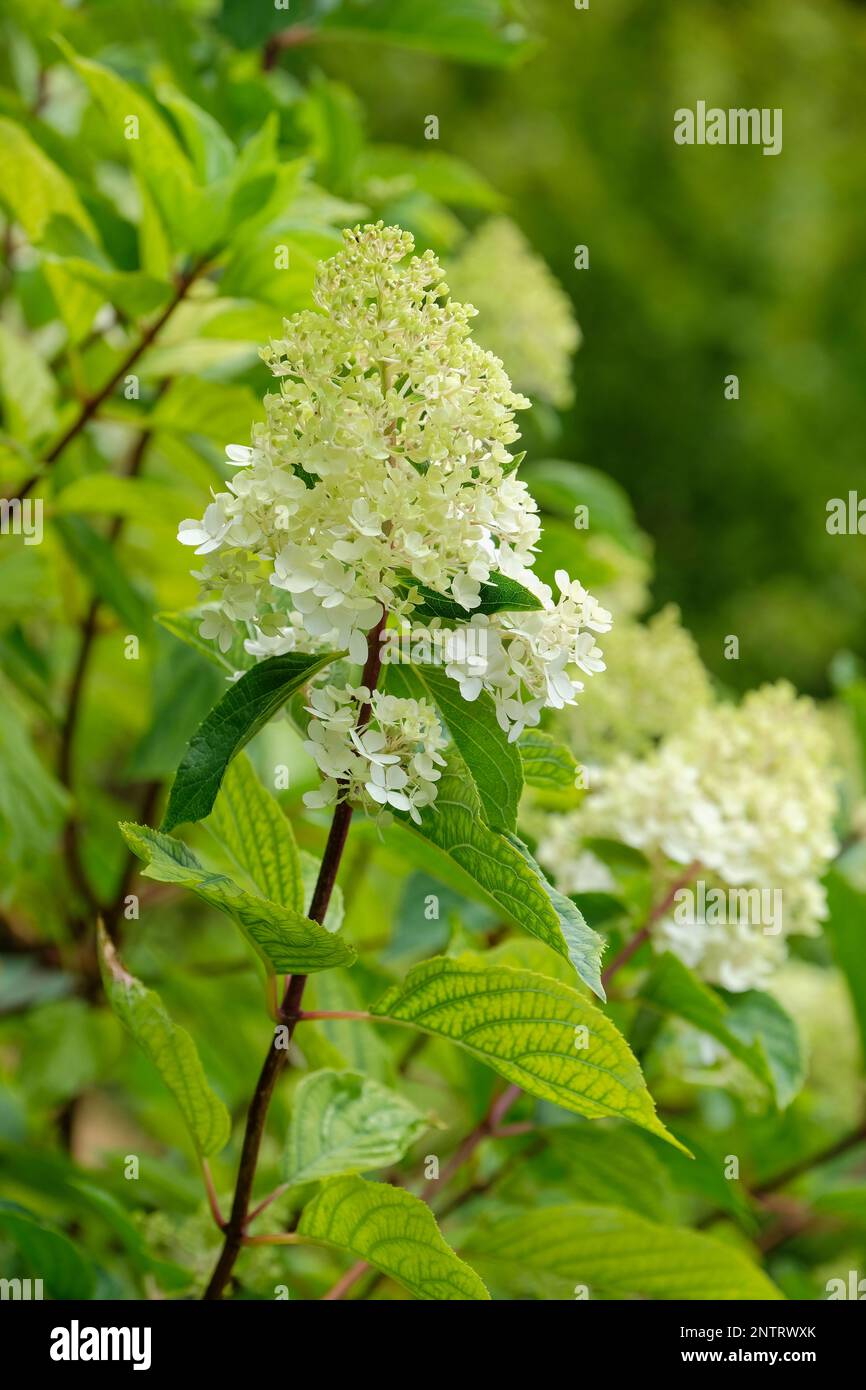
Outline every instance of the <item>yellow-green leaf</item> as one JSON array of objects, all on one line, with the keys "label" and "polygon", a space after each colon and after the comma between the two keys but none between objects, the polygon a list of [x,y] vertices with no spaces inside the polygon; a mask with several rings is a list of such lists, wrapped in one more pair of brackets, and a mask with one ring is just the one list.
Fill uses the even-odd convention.
[{"label": "yellow-green leaf", "polygon": [[160,881],[181,884],[232,919],[255,950],[269,972],[306,974],[353,962],[356,953],[343,939],[296,911],[245,891],[226,875],[209,871],[182,842],[148,827],[125,823],[119,827],[128,845],[146,864],[143,875]]},{"label": "yellow-green leaf", "polygon": [[240,754],[229,767],[207,826],[239,868],[249,877],[259,894],[277,904],[301,914],[305,908],[304,880],[300,854],[289,822],[276,801],[265,789],[246,755]]},{"label": "yellow-green leaf", "polygon": [[480,1278],[446,1243],[428,1206],[409,1192],[384,1183],[373,1183],[352,1175],[326,1183],[316,1197],[305,1207],[297,1230],[300,1237],[350,1253],[354,1259],[363,1259],[407,1289],[421,1300],[487,1300],[489,1296]]},{"label": "yellow-green leaf", "polygon": [[381,1169],[399,1161],[411,1145],[428,1127],[428,1121],[418,1109],[398,1093],[357,1072],[323,1069],[306,1075],[293,1093],[291,1121],[284,1161],[284,1178],[295,1185],[331,1177]]},{"label": "yellow-green leaf", "polygon": [[741,1249],[692,1230],[660,1225],[618,1208],[575,1204],[563,1206],[544,1206],[516,1217],[501,1219],[473,1235],[463,1248],[497,1287],[513,1297],[532,1292],[537,1298],[574,1299],[576,1286],[587,1286],[590,1297],[638,1295],[650,1299],[719,1300],[779,1300],[783,1294]]},{"label": "yellow-green leaf", "polygon": [[157,994],[147,988],[124,968],[109,937],[100,923],[99,932],[100,965],[105,991],[113,1010],[157,1069],[176,1100],[199,1154],[205,1156],[219,1152],[228,1141],[231,1127],[228,1111],[208,1083],[193,1039],[187,1031],[172,1021]]},{"label": "yellow-green leaf", "polygon": [[467,955],[456,959],[437,957],[412,968],[402,983],[391,987],[372,1009],[374,1016],[395,1019],[459,1044],[508,1080],[534,1096],[589,1118],[622,1117],[682,1148],[657,1117],[655,1107],[635,1057],[611,1020],[570,986],[527,970],[490,965],[481,958]]}]

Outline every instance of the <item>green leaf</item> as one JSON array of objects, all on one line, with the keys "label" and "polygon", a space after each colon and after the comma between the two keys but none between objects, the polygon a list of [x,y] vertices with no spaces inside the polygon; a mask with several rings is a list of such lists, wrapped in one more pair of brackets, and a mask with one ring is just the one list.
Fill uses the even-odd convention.
[{"label": "green leaf", "polygon": [[634,1295],[652,1299],[715,1300],[777,1300],[783,1297],[774,1284],[740,1249],[698,1232],[655,1224],[625,1210],[587,1205],[547,1206],[512,1218],[499,1218],[485,1231],[476,1233],[466,1242],[465,1251],[498,1284],[512,1292],[542,1289],[549,1298],[572,1299],[576,1285],[588,1285],[591,1295],[623,1297]]},{"label": "green leaf", "polygon": [[370,1182],[355,1176],[330,1180],[304,1209],[297,1229],[300,1237],[350,1253],[354,1259],[363,1259],[404,1287],[417,1298],[427,1300],[487,1300],[489,1295],[475,1272],[459,1258],[442,1237],[429,1206],[406,1191],[387,1184]]},{"label": "green leaf", "polygon": [[622,1117],[682,1148],[658,1118],[638,1064],[625,1041],[608,1017],[569,986],[530,971],[501,966],[491,967],[478,957],[464,956],[456,960],[440,956],[411,968],[403,982],[394,986],[372,1007],[373,1016],[401,1021],[459,1044],[508,1080],[534,1096],[589,1118]]},{"label": "green leaf", "polygon": [[428,1127],[428,1121],[412,1104],[397,1093],[356,1072],[325,1069],[311,1073],[302,1079],[293,1095],[291,1120],[282,1176],[294,1185],[354,1173],[362,1173],[386,1167],[399,1161],[414,1142]]},{"label": "green leaf", "polygon": [[74,186],[65,173],[47,156],[22,127],[3,117],[0,121],[0,199],[24,229],[29,239],[38,245],[52,217],[56,215],[64,215],[72,219],[91,236],[96,235],[92,221],[82,205]]},{"label": "green leaf", "polygon": [[166,83],[159,86],[157,93],[160,101],[174,116],[194,165],[197,176],[202,182],[209,183],[229,175],[235,163],[236,152],[233,144],[217,121],[207,112],[178,90]]},{"label": "green leaf", "polygon": [[248,438],[251,424],[262,416],[261,401],[248,386],[187,377],[174,383],[161,397],[149,418],[150,429],[157,431],[169,431],[176,434],[199,434],[217,441],[223,448],[227,442]]},{"label": "green leaf", "polygon": [[368,41],[397,46],[458,61],[482,65],[509,66],[525,59],[535,49],[523,25],[514,17],[511,5],[500,0],[436,0],[435,6],[424,0],[347,0],[292,0],[291,15],[278,8],[250,6],[246,0],[224,0],[219,24],[240,48],[255,47],[289,23],[319,31],[329,38],[345,40],[353,44]]},{"label": "green leaf", "polygon": [[476,789],[487,824],[496,829],[514,830],[523,783],[520,755],[514,743],[510,743],[498,723],[492,698],[482,691],[476,700],[469,702],[462,697],[459,686],[446,675],[443,669],[428,665],[390,665],[387,674],[387,685],[395,694],[427,699],[436,705]]},{"label": "green leaf", "polygon": [[497,573],[491,575],[490,582],[480,585],[480,603],[470,612],[451,598],[415,581],[409,576],[400,580],[398,587],[403,593],[413,595],[416,601],[412,617],[430,619],[436,617],[446,620],[465,622],[474,614],[492,614],[501,611],[535,611],[541,608],[541,603],[529,590],[511,578]]},{"label": "green leaf", "polygon": [[866,1059],[866,953],[863,948],[866,916],[866,895],[859,891],[836,869],[827,876],[828,918],[824,924],[824,930],[829,940],[834,959],[845,977],[852,1000],[859,1029],[862,1055]]},{"label": "green leaf", "polygon": [[802,1088],[806,1073],[805,1062],[796,1023],[772,995],[757,990],[751,990],[735,994],[722,992],[728,1006],[728,1028],[747,1045],[759,1049],[765,1059],[777,1105],[781,1108],[786,1107]]},{"label": "green leaf", "polygon": [[56,429],[56,382],[46,362],[27,339],[15,334],[5,324],[0,324],[0,398],[5,432],[26,443],[33,442]]},{"label": "green leaf", "polygon": [[42,1279],[44,1295],[55,1300],[87,1300],[93,1297],[96,1280],[95,1268],[65,1235],[42,1224],[23,1209],[10,1203],[3,1203],[0,1207],[0,1235],[11,1241],[18,1251],[25,1270],[21,1278]]},{"label": "green leaf", "polygon": [[516,742],[521,758],[524,779],[528,785],[544,790],[556,790],[573,789],[576,785],[578,765],[569,748],[541,729],[532,729],[524,732]]},{"label": "green leaf", "polygon": [[355,951],[343,939],[293,909],[245,891],[226,875],[208,870],[182,842],[148,827],[122,822],[120,829],[128,845],[146,865],[142,875],[163,882],[181,884],[232,919],[258,954],[269,972],[307,974],[348,963],[355,959]]},{"label": "green leaf", "polygon": [[4,679],[0,678],[0,856],[4,864],[4,874],[14,866],[25,865],[31,856],[39,855],[54,843],[70,805],[69,795],[44,764],[35,748],[18,698]]},{"label": "green leaf", "polygon": [[76,54],[62,37],[55,38],[70,64],[83,80],[101,111],[108,134],[112,136],[147,189],[174,241],[175,249],[204,251],[218,243],[224,221],[224,207],[196,186],[192,166],[169,124],[150,99],[107,66]]},{"label": "green leaf", "polygon": [[132,634],[146,637],[150,628],[152,610],[138,588],[126,575],[121,567],[114,546],[79,516],[55,517],[54,525],[68,554],[95,594],[111,607]]},{"label": "green leaf", "polygon": [[257,892],[274,903],[301,914],[305,909],[305,894],[301,859],[290,824],[277,802],[265,789],[246,755],[240,754],[228,768],[209,821],[209,828],[237,866],[249,877]]},{"label": "green leaf", "polygon": [[[637,1132],[619,1125],[611,1126],[583,1123],[557,1126],[546,1131],[551,1162],[562,1168],[563,1176],[560,1184],[571,1198],[596,1205],[621,1207],[651,1219],[664,1218],[674,1210],[673,1189],[667,1171],[650,1144]],[[544,1168],[544,1182],[548,1170]]]},{"label": "green leaf", "polygon": [[69,279],[84,284],[94,291],[103,302],[109,303],[126,315],[135,318],[152,313],[166,305],[174,292],[168,276],[157,278],[145,271],[117,269],[97,244],[85,233],[77,222],[65,214],[54,214],[42,239],[46,264],[60,268]]},{"label": "green leaf", "polygon": [[573,524],[577,506],[588,507],[589,527],[593,532],[609,535],[630,551],[643,551],[643,538],[636,521],[628,494],[606,474],[581,464],[559,460],[542,460],[524,466],[522,476],[541,509]]},{"label": "green leaf", "polygon": [[232,1129],[227,1108],[209,1086],[193,1039],[187,1031],[172,1021],[158,996],[125,970],[108,935],[100,923],[98,931],[100,965],[105,991],[112,1009],[159,1072],[177,1102],[198,1153],[203,1157],[219,1152],[227,1142]]},{"label": "green leaf", "polygon": [[360,160],[359,177],[362,186],[385,185],[395,191],[418,190],[445,204],[495,210],[502,208],[503,198],[472,166],[448,154],[387,145],[377,145],[365,151]]},{"label": "green leaf", "polygon": [[281,709],[292,694],[343,653],[329,653],[313,656],[290,653],[264,660],[246,672],[226,693],[203,722],[191,741],[176,774],[161,829],[169,831],[182,823],[199,821],[211,812],[224,775],[231,761],[260,729]]},{"label": "green leaf", "polygon": [[514,835],[497,833],[484,823],[478,797],[459,763],[453,759],[439,783],[436,803],[422,814],[421,827],[402,819],[414,836],[419,836],[442,852],[489,898],[493,900],[509,919],[571,961],[580,978],[603,1000],[605,996],[600,974],[603,939],[588,926],[575,904],[551,886],[522,842]]},{"label": "green leaf", "polygon": [[86,474],[72,481],[53,499],[52,508],[55,515],[84,514],[104,514],[123,517],[146,525],[175,530],[177,521],[185,515],[184,508],[193,503],[193,498],[177,488],[148,478],[126,477],[106,472]]},{"label": "green leaf", "polygon": [[769,996],[757,991],[724,996],[703,983],[672,953],[666,952],[658,958],[640,991],[641,1002],[682,1019],[719,1041],[760,1080],[769,1088],[779,1106],[786,1106],[803,1084],[804,1068],[795,1026],[783,1009]]}]

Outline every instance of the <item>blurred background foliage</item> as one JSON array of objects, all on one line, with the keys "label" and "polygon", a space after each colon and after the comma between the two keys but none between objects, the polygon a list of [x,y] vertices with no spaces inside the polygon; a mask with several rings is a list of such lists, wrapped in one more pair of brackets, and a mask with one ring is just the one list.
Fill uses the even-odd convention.
[{"label": "blurred background foliage", "polygon": [[[238,1120],[259,1070],[263,1023],[260,991],[248,958],[219,921],[156,883],[138,884],[115,824],[124,817],[152,821],[187,738],[223,688],[226,675],[154,619],[192,606],[198,589],[175,529],[225,477],[224,444],[246,442],[269,379],[256,351],[310,295],[315,262],[338,247],[340,227],[364,217],[400,222],[466,280],[488,256],[489,308],[478,320],[536,405],[524,418],[527,475],[547,514],[542,574],[565,564],[627,616],[678,602],[712,674],[734,689],[784,675],[820,695],[836,680],[865,732],[863,540],[826,535],[826,501],[860,485],[864,324],[862,81],[866,8],[849,0],[593,0],[587,13],[562,0],[293,0],[288,11],[247,0],[33,0],[26,6],[0,5],[0,206],[3,210],[0,330],[0,491],[45,500],[44,543],[0,536],[0,918],[5,956],[0,983],[0,1166],[4,1191],[54,1234],[52,1289],[121,1297],[187,1288],[212,1262],[215,1236],[162,1084],[97,1001],[91,926],[96,909],[128,935],[127,959],[196,1035],[206,1071]],[[854,1001],[841,992],[826,942],[810,943],[779,986],[813,1048],[809,1083],[786,1113],[763,1112],[743,1080],[703,1066],[694,1041],[662,1035],[646,1066],[654,1088],[699,1157],[692,1165],[653,1140],[544,1117],[560,1136],[537,1166],[517,1165],[502,1195],[530,1205],[540,1181],[547,1197],[623,1202],[683,1221],[736,1216],[724,1237],[744,1243],[756,1224],[720,1174],[725,1153],[740,1154],[748,1181],[761,1181],[820,1150],[863,1113],[859,1034],[866,1032],[866,978],[860,945],[866,875],[859,858],[833,881],[834,944]],[[428,883],[361,829],[346,862],[347,929],[370,962],[316,983],[318,1007],[359,1008],[406,962],[445,946],[498,940],[495,919],[455,893],[438,924],[420,920]],[[453,1141],[484,1114],[492,1082],[483,1068],[435,1042],[411,1072],[398,1039],[362,1025],[311,1027],[311,1065],[347,1061],[386,1081],[401,1071],[415,1102],[434,1111]],[[825,1275],[866,1261],[863,1191],[844,1159],[799,1184],[829,1220],[786,1241],[770,1272],[791,1296],[823,1297]],[[484,253],[491,217],[516,223],[571,297],[583,333],[573,381],[543,390],[550,334],[520,291],[514,228]],[[672,111],[696,102],[784,108],[784,151],[679,148],[672,142]],[[276,723],[251,748],[258,768],[290,767],[290,790],[281,798],[306,849],[321,848],[323,826],[297,812],[313,773],[287,723]],[[319,1294],[341,1265],[298,1253],[292,1292]],[[244,1263],[245,1292],[268,1297],[286,1262],[263,1252]],[[289,1086],[277,1095],[261,1176],[276,1181]],[[642,1181],[610,1188],[629,1143]],[[121,1169],[126,1152],[149,1155],[133,1195]],[[575,501],[589,502],[594,526],[584,535],[571,524]],[[141,897],[141,925],[122,920],[132,883]],[[221,1192],[234,1175],[231,1151],[213,1167]],[[740,661],[723,659],[726,635],[740,637]],[[722,395],[728,373],[740,376],[740,400]],[[574,268],[577,245],[589,247],[589,269]]]}]

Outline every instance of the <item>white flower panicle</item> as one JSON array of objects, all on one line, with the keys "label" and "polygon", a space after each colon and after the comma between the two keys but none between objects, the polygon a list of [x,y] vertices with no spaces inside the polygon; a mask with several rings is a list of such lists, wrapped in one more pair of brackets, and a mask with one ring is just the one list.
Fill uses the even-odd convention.
[{"label": "white flower panicle", "polygon": [[[181,522],[179,539],[205,558],[197,575],[207,607],[200,632],[227,651],[241,632],[248,652],[259,658],[294,650],[347,649],[353,663],[366,659],[366,635],[388,610],[396,619],[411,618],[424,586],[451,599],[467,620],[485,628],[486,655],[480,664],[455,646],[447,667],[468,700],[487,689],[494,697],[500,722],[513,738],[547,706],[562,707],[583,688],[569,667],[588,673],[604,669],[594,634],[608,631],[611,616],[579,585],[560,573],[558,598],[531,573],[540,527],[536,503],[515,473],[516,412],[530,403],[513,389],[500,360],[471,339],[472,306],[451,302],[435,255],[414,256],[411,235],[379,224],[345,232],[342,251],[319,267],[313,296],[317,307],[285,321],[283,337],[261,353],[280,384],[265,400],[266,422],[254,427],[251,447],[231,445],[226,452],[235,474],[199,519]],[[364,788],[363,798],[409,811],[433,800],[436,781],[417,764],[362,780],[356,764],[327,773],[320,752],[317,761],[330,780]],[[518,581],[537,596],[538,612],[471,616],[482,606],[482,587],[498,572]],[[346,701],[311,727],[310,743],[329,748],[334,768],[338,730],[346,757],[364,757],[350,737]],[[404,702],[395,718],[424,723],[433,714]],[[377,739],[382,701],[376,698],[365,748]]]},{"label": "white flower panicle", "polygon": [[[827,911],[820,876],[839,848],[832,828],[836,810],[831,743],[816,706],[783,682],[748,694],[740,706],[722,704],[698,711],[686,729],[663,740],[658,749],[643,758],[623,756],[605,770],[597,790],[590,791],[578,810],[554,822],[539,850],[539,859],[561,877],[563,859],[577,860],[585,838],[615,838],[642,851],[658,866],[700,864],[700,876],[711,883],[780,891],[782,920],[768,931],[764,922],[699,920],[686,923],[671,914],[653,926],[654,943],[661,949],[672,949],[707,979],[735,990],[763,984],[784,955],[784,935],[814,932]],[[570,892],[582,887],[565,873]]]},{"label": "white flower panicle", "polygon": [[606,680],[590,685],[578,708],[563,716],[563,728],[576,755],[596,763],[608,762],[618,753],[642,755],[650,751],[661,738],[684,728],[696,710],[712,703],[712,686],[691,634],[682,626],[678,609],[670,604],[644,623],[619,621],[605,645]]},{"label": "white flower panicle", "polygon": [[[435,709],[426,701],[398,697],[363,687],[340,689],[331,685],[312,691],[306,749],[325,778],[319,789],[305,794],[304,801],[311,808],[330,805],[343,795],[377,813],[387,806],[407,813],[420,824],[419,809],[434,802],[444,760],[441,751],[446,745]],[[363,729],[357,728],[364,705],[370,705],[370,723]]]},{"label": "white flower panicle", "polygon": [[570,404],[573,393],[571,382],[572,358],[582,339],[569,298],[542,258],[535,254],[520,229],[506,217],[491,218],[467,241],[449,268],[449,279],[456,293],[472,302],[479,312],[478,339],[504,360],[514,382],[530,396],[563,409]]}]

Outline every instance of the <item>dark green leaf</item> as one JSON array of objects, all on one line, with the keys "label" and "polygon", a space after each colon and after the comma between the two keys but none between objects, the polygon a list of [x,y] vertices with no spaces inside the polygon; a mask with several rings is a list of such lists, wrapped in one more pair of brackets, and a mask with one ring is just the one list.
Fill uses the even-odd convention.
[{"label": "dark green leaf", "polygon": [[161,829],[168,831],[185,822],[196,822],[207,816],[212,809],[225,772],[231,761],[260,729],[281,709],[292,694],[342,653],[307,656],[290,653],[266,659],[246,672],[226,693],[206,718],[192,739],[176,774]]}]

